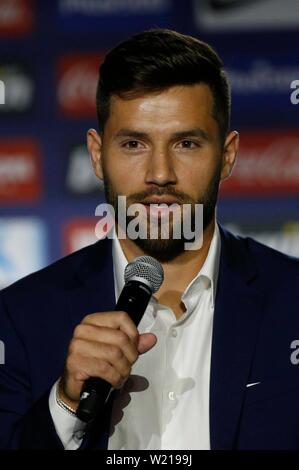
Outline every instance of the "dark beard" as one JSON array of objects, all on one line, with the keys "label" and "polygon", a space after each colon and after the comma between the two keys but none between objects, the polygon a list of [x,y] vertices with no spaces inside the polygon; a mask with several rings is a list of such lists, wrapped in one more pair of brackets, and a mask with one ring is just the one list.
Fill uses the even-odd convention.
[{"label": "dark beard", "polygon": [[[175,197],[181,204],[192,204],[191,231],[194,232],[195,228],[195,215],[194,217],[195,204],[203,204],[203,232],[211,222],[214,217],[218,194],[221,170],[220,164],[214,177],[202,198],[198,200],[193,200],[186,194],[181,192],[177,192],[172,186],[154,187],[150,190],[135,194],[127,197],[127,205],[141,201],[146,197],[154,195],[158,196],[167,195]],[[159,237],[156,239],[151,239],[148,235],[147,239],[139,238],[133,240],[140,249],[146,254],[153,257],[161,262],[167,262],[174,259],[185,251],[185,242],[192,243],[193,240],[187,239],[182,235],[180,239],[171,238],[171,230],[169,239],[161,239],[161,222],[159,222]],[[117,198],[119,195],[114,189],[105,171],[103,180],[106,202],[114,208],[115,214],[115,228],[117,233],[117,225],[119,221],[118,212],[118,207]],[[128,225],[134,218],[134,216],[126,216],[126,227],[121,227],[126,234]]]}]

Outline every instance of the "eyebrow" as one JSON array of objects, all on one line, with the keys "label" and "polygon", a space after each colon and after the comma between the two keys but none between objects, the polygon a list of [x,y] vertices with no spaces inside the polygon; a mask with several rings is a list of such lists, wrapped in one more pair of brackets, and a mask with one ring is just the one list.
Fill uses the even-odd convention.
[{"label": "eyebrow", "polygon": [[[191,137],[199,137],[203,139],[204,140],[210,141],[211,137],[204,130],[200,128],[194,128],[192,129],[188,129],[176,132],[172,134],[171,138],[174,139],[184,138]],[[116,138],[121,137],[130,137],[138,139],[144,139],[148,138],[148,134],[144,132],[128,128],[121,128],[115,135]]]},{"label": "eyebrow", "polygon": [[207,132],[200,128],[195,128],[193,129],[192,129],[175,132],[173,135],[174,138],[194,137],[199,137],[203,139],[208,141],[212,139],[211,138]]},{"label": "eyebrow", "polygon": [[129,137],[140,138],[144,138],[148,137],[147,133],[131,129],[127,128],[123,128],[119,130],[115,135],[116,139],[118,137]]}]

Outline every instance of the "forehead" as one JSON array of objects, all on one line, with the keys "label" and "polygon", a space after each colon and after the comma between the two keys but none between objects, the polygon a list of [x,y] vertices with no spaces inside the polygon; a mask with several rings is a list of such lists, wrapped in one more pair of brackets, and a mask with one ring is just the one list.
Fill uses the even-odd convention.
[{"label": "forehead", "polygon": [[152,130],[166,130],[169,128],[178,130],[183,126],[189,126],[193,127],[197,125],[208,128],[212,132],[217,130],[217,124],[213,117],[213,96],[209,87],[204,84],[195,84],[197,85],[179,86],[175,86],[159,92],[145,94],[140,96],[127,99],[121,98],[117,96],[112,96],[110,106],[110,112],[109,117],[105,126],[108,132],[113,132],[124,126],[139,129],[143,131]]}]

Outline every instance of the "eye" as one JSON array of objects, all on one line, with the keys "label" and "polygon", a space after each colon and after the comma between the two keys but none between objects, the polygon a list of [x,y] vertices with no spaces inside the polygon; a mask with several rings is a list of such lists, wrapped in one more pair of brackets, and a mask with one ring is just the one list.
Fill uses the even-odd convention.
[{"label": "eye", "polygon": [[127,149],[133,149],[133,150],[141,148],[140,147],[140,142],[136,140],[129,140],[131,141],[127,141],[122,144],[123,147]]},{"label": "eye", "polygon": [[198,147],[199,147],[199,143],[195,141],[187,139],[185,139],[180,142],[179,142],[178,146],[181,148],[186,149],[194,149]]}]

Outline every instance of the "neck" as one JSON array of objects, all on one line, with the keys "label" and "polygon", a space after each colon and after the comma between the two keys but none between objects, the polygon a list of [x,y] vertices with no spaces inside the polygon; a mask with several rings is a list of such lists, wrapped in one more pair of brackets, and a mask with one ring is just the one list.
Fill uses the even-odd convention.
[{"label": "neck", "polygon": [[[214,217],[211,222],[205,229],[203,233],[203,243],[201,248],[197,250],[186,250],[174,259],[170,261],[161,263],[164,270],[164,280],[162,285],[155,295],[155,296],[160,303],[169,307],[173,310],[178,319],[184,313],[185,309],[181,301],[181,296],[189,284],[202,267],[206,259],[209,250],[215,227]],[[119,240],[122,249],[128,261],[132,261],[136,257],[146,254],[131,240],[127,238]]]}]

